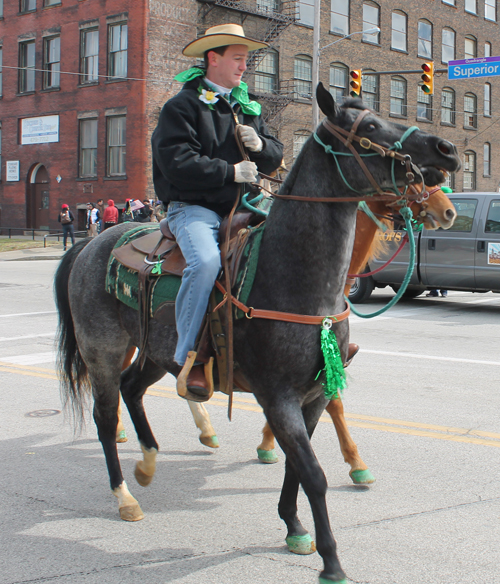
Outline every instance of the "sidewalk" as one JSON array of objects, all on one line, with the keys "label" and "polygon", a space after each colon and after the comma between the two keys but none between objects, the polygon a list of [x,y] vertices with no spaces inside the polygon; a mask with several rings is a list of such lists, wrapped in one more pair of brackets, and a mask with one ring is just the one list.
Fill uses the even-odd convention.
[{"label": "sidewalk", "polygon": [[64,254],[62,243],[61,244],[44,248],[42,247],[29,249],[25,249],[3,252],[0,253],[0,261],[15,261],[38,260],[59,260]]}]

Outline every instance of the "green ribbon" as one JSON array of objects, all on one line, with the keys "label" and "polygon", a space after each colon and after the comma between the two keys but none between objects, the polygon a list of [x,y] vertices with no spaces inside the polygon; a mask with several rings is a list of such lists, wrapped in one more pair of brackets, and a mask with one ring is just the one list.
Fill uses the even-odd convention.
[{"label": "green ribbon", "polygon": [[[245,82],[241,82],[239,86],[232,88],[231,95],[239,104],[243,113],[247,115],[253,115],[257,116],[261,114],[261,106],[258,102],[250,100],[248,93],[248,87]],[[176,75],[173,79],[179,82],[185,83],[199,77],[205,77],[206,72],[204,69],[197,67],[193,67]]]},{"label": "green ribbon", "polygon": [[331,329],[333,322],[331,318],[324,318],[321,333],[321,347],[325,364],[325,368],[318,373],[316,380],[323,371],[325,374],[325,380],[323,383],[323,390],[326,399],[330,400],[335,399],[339,399],[340,395],[346,387],[346,375],[344,369],[340,352],[334,332]]}]

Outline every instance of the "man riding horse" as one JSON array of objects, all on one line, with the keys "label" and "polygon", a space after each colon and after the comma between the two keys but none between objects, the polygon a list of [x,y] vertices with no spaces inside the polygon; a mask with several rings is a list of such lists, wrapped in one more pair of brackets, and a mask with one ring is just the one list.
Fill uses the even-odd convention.
[{"label": "man riding horse", "polygon": [[[218,232],[222,218],[230,213],[241,186],[247,192],[246,183],[256,182],[259,171],[269,175],[278,168],[283,158],[283,144],[270,134],[261,115],[261,105],[249,99],[246,85],[242,80],[249,52],[267,47],[266,43],[247,38],[242,27],[234,23],[209,28],[204,35],[188,44],[183,50],[183,55],[205,59],[205,69],[194,67],[175,78],[186,82],[181,91],[164,105],[152,138],[154,187],[158,198],[168,206],[168,224],[187,262],[176,302],[176,325],[178,336],[175,360],[180,366],[184,365],[188,352],[193,349],[207,310],[209,296],[221,267]],[[209,394],[202,364],[195,363],[187,379],[187,389],[203,398]],[[239,134],[248,152],[250,160],[243,160],[235,138],[235,126],[239,124]]]}]

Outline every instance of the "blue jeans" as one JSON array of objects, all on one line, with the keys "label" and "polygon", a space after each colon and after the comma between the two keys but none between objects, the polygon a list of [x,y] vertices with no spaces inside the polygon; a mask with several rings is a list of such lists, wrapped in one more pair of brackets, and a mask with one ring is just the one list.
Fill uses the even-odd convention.
[{"label": "blue jeans", "polygon": [[168,225],[174,235],[186,261],[187,265],[183,272],[182,281],[176,300],[176,324],[178,336],[178,340],[174,359],[180,366],[184,365],[188,352],[194,349],[197,336],[207,310],[209,297],[221,267],[220,251],[218,244],[218,232],[221,221],[219,215],[212,211],[203,207],[180,202],[170,202],[167,214]]}]

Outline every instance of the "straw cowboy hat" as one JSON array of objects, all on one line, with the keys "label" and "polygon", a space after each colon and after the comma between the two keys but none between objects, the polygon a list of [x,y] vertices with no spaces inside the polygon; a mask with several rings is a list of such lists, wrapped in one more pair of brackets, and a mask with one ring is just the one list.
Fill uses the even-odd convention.
[{"label": "straw cowboy hat", "polygon": [[225,24],[212,27],[206,30],[205,35],[189,43],[182,51],[183,55],[190,57],[203,58],[205,52],[209,50],[224,46],[239,44],[247,46],[249,51],[252,51],[268,47],[267,43],[246,37],[243,29],[241,25],[233,24]]}]

